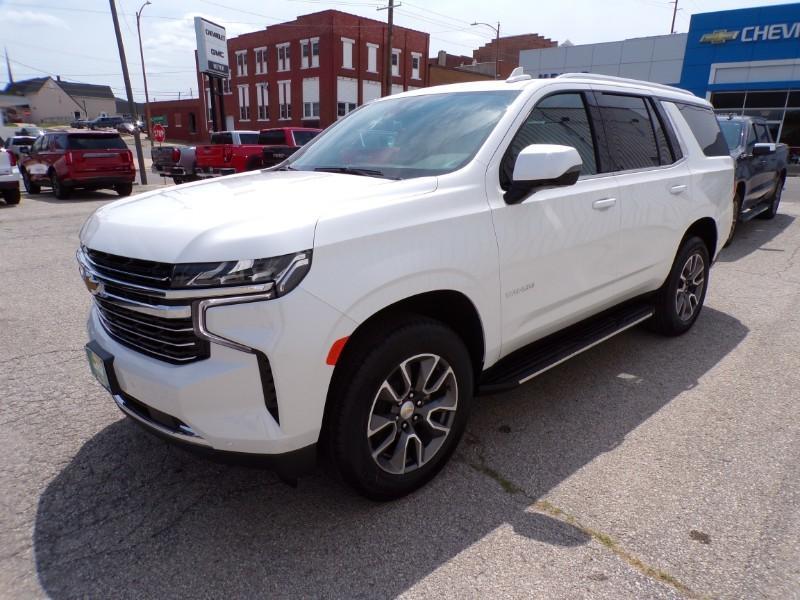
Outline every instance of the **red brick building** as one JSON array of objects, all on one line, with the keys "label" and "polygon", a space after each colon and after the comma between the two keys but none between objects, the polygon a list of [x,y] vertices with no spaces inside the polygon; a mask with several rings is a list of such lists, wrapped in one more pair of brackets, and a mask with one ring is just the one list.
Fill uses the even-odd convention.
[{"label": "red brick building", "polygon": [[205,112],[202,99],[186,99],[182,100],[155,102],[150,102],[150,113],[155,122],[162,122],[166,129],[167,139],[171,141],[180,141],[192,144],[202,144],[208,140],[208,133],[204,119]]},{"label": "red brick building", "polygon": [[[520,50],[537,49],[557,46],[557,42],[534,33],[503,37],[500,37],[500,65],[499,70],[501,79],[506,79],[519,64]],[[494,65],[496,58],[496,39],[492,39],[492,41],[473,51],[473,57],[477,63],[491,65],[491,73],[494,73]]]},{"label": "red brick building", "polygon": [[[387,33],[385,23],[335,10],[325,10],[226,40],[231,77],[222,96],[226,121],[217,125],[219,129],[259,129],[283,126],[326,127],[358,106],[382,95]],[[391,94],[427,86],[429,34],[397,26],[393,28]],[[198,73],[199,87],[210,129],[211,117],[208,78]]]}]

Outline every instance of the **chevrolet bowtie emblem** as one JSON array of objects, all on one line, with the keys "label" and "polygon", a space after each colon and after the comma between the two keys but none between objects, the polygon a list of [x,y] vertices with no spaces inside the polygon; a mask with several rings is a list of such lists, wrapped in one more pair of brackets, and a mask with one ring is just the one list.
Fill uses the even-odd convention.
[{"label": "chevrolet bowtie emblem", "polygon": [[700,39],[700,43],[722,44],[737,39],[740,31],[718,30],[712,31],[714,32],[704,34]]},{"label": "chevrolet bowtie emblem", "polygon": [[102,294],[104,290],[104,284],[96,279],[86,271],[82,269],[81,274],[85,285],[88,290],[92,295],[96,296]]}]

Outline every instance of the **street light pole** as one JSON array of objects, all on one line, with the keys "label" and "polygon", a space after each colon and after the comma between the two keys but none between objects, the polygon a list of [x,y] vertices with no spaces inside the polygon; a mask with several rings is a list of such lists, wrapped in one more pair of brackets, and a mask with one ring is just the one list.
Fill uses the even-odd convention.
[{"label": "street light pole", "polygon": [[[135,109],[132,90],[129,75],[123,42],[121,34],[117,12],[115,4],[115,0],[109,0],[110,8],[118,47],[124,82],[128,99],[129,109],[131,114],[135,114]],[[147,180],[142,149],[140,136],[138,128],[134,128],[134,137],[135,145],[139,167],[140,180],[143,185],[147,185]]]},{"label": "street light pole", "polygon": [[138,38],[139,42],[140,56],[144,84],[145,98],[145,118],[146,120],[145,124],[148,134],[148,139],[150,139],[151,118],[147,83],[142,43],[140,21],[141,14],[145,6],[152,4],[149,0],[147,0],[139,9],[136,14]]},{"label": "street light pole", "polygon": [[488,27],[494,31],[496,35],[495,42],[496,42],[495,61],[495,79],[498,79],[500,75],[499,73],[500,53],[500,22],[498,21],[496,27],[488,23],[482,22],[474,22],[471,24],[472,26],[483,25]]}]

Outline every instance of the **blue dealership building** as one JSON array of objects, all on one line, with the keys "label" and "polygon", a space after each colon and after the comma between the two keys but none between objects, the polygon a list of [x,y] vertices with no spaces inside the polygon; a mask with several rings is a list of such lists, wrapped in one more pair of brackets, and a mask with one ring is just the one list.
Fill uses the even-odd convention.
[{"label": "blue dealership building", "polygon": [[566,72],[588,72],[641,79],[679,86],[709,100],[719,112],[744,114],[765,117],[774,137],[789,145],[796,160],[800,160],[800,2],[763,7],[693,14],[688,33],[640,38],[586,45],[563,45],[556,47],[520,52],[520,65],[534,77],[553,77]]}]

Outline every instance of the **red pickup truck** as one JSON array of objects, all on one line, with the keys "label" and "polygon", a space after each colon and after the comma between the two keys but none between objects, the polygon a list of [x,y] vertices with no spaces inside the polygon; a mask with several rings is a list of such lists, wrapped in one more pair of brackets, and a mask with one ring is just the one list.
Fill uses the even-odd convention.
[{"label": "red pickup truck", "polygon": [[196,150],[196,175],[201,178],[215,177],[259,169],[279,163],[318,134],[322,130],[309,128],[286,127],[288,128],[266,129],[259,132],[251,131],[229,131],[212,133],[210,145],[198,146]]}]

